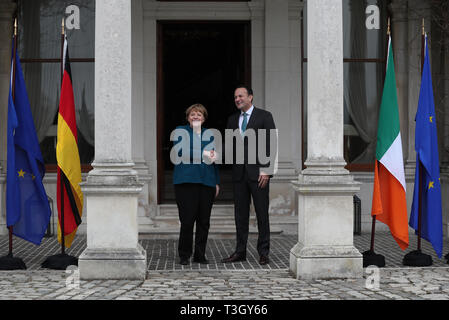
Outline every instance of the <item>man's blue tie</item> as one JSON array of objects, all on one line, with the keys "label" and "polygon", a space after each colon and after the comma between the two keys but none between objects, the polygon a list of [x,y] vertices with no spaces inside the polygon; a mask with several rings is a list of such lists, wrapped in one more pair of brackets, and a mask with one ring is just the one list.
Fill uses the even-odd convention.
[{"label": "man's blue tie", "polygon": [[246,130],[247,126],[247,121],[248,123],[247,118],[248,114],[245,112],[243,113],[244,119],[242,124],[242,128],[241,129],[243,134]]}]

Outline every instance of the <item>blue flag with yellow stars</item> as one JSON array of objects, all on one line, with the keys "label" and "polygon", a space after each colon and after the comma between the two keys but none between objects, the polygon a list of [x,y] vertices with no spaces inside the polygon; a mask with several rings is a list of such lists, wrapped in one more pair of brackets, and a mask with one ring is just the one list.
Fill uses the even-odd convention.
[{"label": "blue flag with yellow stars", "polygon": [[[413,229],[418,230],[418,220],[419,200],[421,200],[422,211],[421,226],[421,234],[422,238],[430,242],[440,259],[442,255],[443,245],[442,216],[442,206],[439,161],[435,108],[432,83],[428,48],[426,35],[426,42],[425,59],[424,63],[418,108],[415,120],[416,121],[415,140],[415,149],[417,154],[414,193],[412,207],[409,224]],[[419,187],[421,184],[422,190],[421,199],[419,199]]]},{"label": "blue flag with yellow stars", "polygon": [[7,136],[7,173],[6,196],[6,209],[7,227],[13,227],[13,234],[37,245],[40,244],[48,226],[51,214],[49,203],[42,181],[45,173],[45,168],[34,124],[20,62],[16,53],[15,67],[14,73],[14,62],[12,63],[8,107]]}]

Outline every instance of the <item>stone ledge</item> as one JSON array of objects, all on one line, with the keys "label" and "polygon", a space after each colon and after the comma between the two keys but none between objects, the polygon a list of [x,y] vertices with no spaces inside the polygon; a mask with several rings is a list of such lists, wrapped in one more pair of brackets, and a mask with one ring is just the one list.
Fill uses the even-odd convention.
[{"label": "stone ledge", "polygon": [[305,258],[322,258],[345,257],[350,257],[359,258],[363,256],[360,253],[353,245],[341,246],[342,245],[336,246],[329,245],[317,246],[305,246],[300,243],[298,243],[291,249],[290,253],[298,257]]},{"label": "stone ledge", "polygon": [[355,247],[351,246],[321,246],[305,247],[299,243],[290,250],[290,269],[297,279],[316,279],[361,278],[363,275],[363,257]]},{"label": "stone ledge", "polygon": [[310,183],[299,181],[292,181],[291,183],[294,190],[300,193],[312,195],[316,193],[318,197],[324,194],[354,194],[360,191],[360,187],[361,183],[354,180],[350,181],[338,182],[331,183],[319,182],[314,183],[310,182]]},{"label": "stone ledge", "polygon": [[139,243],[136,248],[122,249],[111,248],[111,249],[103,248],[88,248],[80,255],[78,264],[80,272],[80,279],[85,280],[105,279],[112,280],[126,279],[129,280],[145,280],[146,275],[147,259],[146,252]]}]

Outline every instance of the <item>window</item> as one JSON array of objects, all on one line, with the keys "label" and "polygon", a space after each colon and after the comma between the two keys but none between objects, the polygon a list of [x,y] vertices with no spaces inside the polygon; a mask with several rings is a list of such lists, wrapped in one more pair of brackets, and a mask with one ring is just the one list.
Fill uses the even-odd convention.
[{"label": "window", "polygon": [[19,25],[18,50],[21,61],[37,133],[45,163],[50,172],[56,169],[56,139],[61,80],[61,48],[62,44],[61,33],[62,18],[72,15],[66,13],[66,8],[71,5],[75,5],[79,10],[79,29],[66,30],[68,40],[71,65],[78,133],[78,144],[81,162],[87,166],[92,162],[94,155],[94,56],[95,22],[95,1],[87,0],[70,1],[66,0],[18,0],[18,19]]},{"label": "window", "polygon": [[[387,50],[387,19],[388,13],[387,8],[388,0],[369,0],[365,1],[355,0],[343,0],[344,65],[344,156],[350,170],[369,170],[374,163],[377,134],[377,120],[381,101],[385,72],[385,65]],[[305,162],[307,149],[306,145],[307,137],[306,121],[307,105],[306,93],[307,83],[307,69],[306,30],[306,14],[304,14],[303,25],[303,131],[303,160]],[[377,5],[380,10],[380,29],[367,29],[365,24],[367,16],[365,12],[368,5]]]}]

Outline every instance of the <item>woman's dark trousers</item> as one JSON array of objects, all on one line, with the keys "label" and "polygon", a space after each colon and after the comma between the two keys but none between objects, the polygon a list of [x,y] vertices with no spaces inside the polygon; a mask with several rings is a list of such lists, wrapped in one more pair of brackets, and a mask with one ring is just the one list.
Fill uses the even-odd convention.
[{"label": "woman's dark trousers", "polygon": [[205,256],[206,246],[210,224],[211,211],[215,195],[216,189],[205,185],[192,183],[180,184],[175,185],[175,193],[181,226],[180,231],[178,249],[180,259],[187,259],[191,257],[192,253],[193,233],[195,223],[196,225],[194,258],[202,260]]}]

